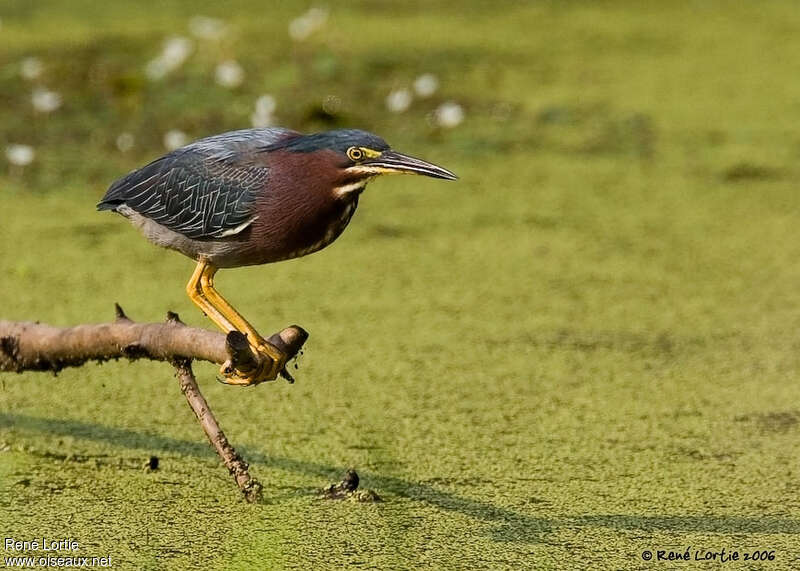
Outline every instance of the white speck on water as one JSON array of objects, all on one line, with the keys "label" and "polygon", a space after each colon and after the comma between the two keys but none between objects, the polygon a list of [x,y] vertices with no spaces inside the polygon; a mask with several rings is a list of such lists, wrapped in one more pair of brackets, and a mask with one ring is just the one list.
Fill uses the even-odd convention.
[{"label": "white speck on water", "polygon": [[419,97],[424,98],[430,97],[432,95],[438,90],[439,82],[436,76],[430,73],[426,73],[417,77],[413,84],[414,90]]},{"label": "white speck on water", "polygon": [[251,125],[256,128],[269,127],[275,125],[275,116],[268,114],[259,114],[255,112],[251,114]]},{"label": "white speck on water", "polygon": [[257,98],[255,103],[255,107],[256,113],[264,115],[268,115],[273,113],[276,109],[277,103],[275,97],[269,94],[264,94]]},{"label": "white speck on water", "polygon": [[174,150],[184,146],[189,142],[188,135],[182,131],[175,129],[166,132],[163,139],[163,144],[167,150]]},{"label": "white speck on water", "polygon": [[324,26],[328,17],[328,9],[320,7],[312,7],[307,12],[291,21],[288,29],[290,37],[296,41],[303,41]]},{"label": "white speck on water", "polygon": [[160,56],[152,60],[147,64],[145,72],[149,79],[154,80],[160,79],[166,76],[170,70],[168,65]]},{"label": "white speck on water", "polygon": [[203,40],[218,40],[225,36],[227,32],[226,23],[219,19],[200,15],[198,15],[191,18],[189,24],[190,32],[197,38]]},{"label": "white speck on water", "polygon": [[385,103],[388,110],[395,113],[401,113],[407,110],[411,105],[413,98],[411,91],[404,88],[403,89],[393,90],[386,98]]},{"label": "white speck on water", "polygon": [[186,61],[193,51],[194,45],[191,39],[184,37],[174,37],[166,40],[161,54],[149,62],[146,67],[146,74],[152,80],[157,80],[162,78],[179,67]]},{"label": "white speck on water", "polygon": [[25,57],[20,64],[20,71],[23,78],[27,80],[34,80],[38,78],[42,75],[44,68],[43,64],[39,58],[33,57]]},{"label": "white speck on water", "polygon": [[9,144],[5,150],[5,154],[8,161],[13,165],[22,167],[31,164],[35,158],[35,152],[34,148],[28,145],[20,144]]},{"label": "white speck on water", "polygon": [[33,92],[31,99],[33,107],[37,112],[48,113],[54,111],[60,107],[62,103],[62,98],[60,94],[56,92],[42,88],[36,88]]},{"label": "white speck on water", "polygon": [[192,41],[185,37],[173,37],[166,41],[163,49],[162,56],[167,62],[177,66],[183,63],[191,54],[194,47]]},{"label": "white speck on water", "polygon": [[244,80],[245,74],[244,70],[240,64],[234,60],[228,60],[221,63],[216,67],[215,74],[215,79],[218,84],[227,88],[235,88],[242,84]]},{"label": "white speck on water", "polygon": [[275,124],[274,112],[276,108],[276,100],[272,95],[264,94],[257,98],[255,104],[255,110],[251,116],[251,122],[253,127],[267,127]]},{"label": "white speck on water", "polygon": [[135,143],[135,138],[133,134],[129,132],[121,132],[116,139],[116,145],[119,151],[123,152],[127,152],[131,150]]},{"label": "white speck on water", "polygon": [[330,115],[336,115],[340,111],[342,106],[342,102],[341,98],[335,95],[328,95],[323,99],[322,107],[325,112]]},{"label": "white speck on water", "polygon": [[464,121],[465,114],[462,106],[457,103],[452,101],[448,101],[440,105],[434,112],[434,118],[437,125],[444,128],[452,128],[457,126]]}]

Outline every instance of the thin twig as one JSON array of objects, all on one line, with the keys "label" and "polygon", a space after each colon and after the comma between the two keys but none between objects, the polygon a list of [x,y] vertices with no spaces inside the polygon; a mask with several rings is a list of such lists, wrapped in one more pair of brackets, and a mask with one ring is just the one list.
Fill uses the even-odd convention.
[{"label": "thin twig", "polygon": [[261,497],[262,485],[249,474],[248,465],[240,456],[229,442],[210,409],[197,384],[191,365],[191,361],[187,359],[175,359],[173,363],[182,391],[210,442],[235,480],[237,485],[248,502],[253,503],[259,501]]}]

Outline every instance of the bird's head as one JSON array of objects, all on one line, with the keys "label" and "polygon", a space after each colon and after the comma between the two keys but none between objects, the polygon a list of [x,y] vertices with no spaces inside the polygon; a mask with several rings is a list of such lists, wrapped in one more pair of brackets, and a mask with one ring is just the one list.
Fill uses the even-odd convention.
[{"label": "bird's head", "polygon": [[379,136],[365,131],[353,129],[340,129],[302,136],[290,141],[287,147],[294,152],[323,152],[337,172],[336,194],[348,194],[354,191],[360,192],[369,180],[382,174],[413,174],[448,180],[457,180],[457,176],[449,170],[423,160],[395,151]]}]

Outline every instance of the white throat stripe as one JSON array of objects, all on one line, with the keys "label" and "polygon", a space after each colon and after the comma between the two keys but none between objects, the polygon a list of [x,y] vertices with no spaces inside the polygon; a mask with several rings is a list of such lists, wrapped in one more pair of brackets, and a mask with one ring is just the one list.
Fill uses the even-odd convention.
[{"label": "white throat stripe", "polygon": [[337,197],[340,197],[355,191],[362,191],[365,187],[368,181],[364,180],[361,180],[356,182],[348,184],[343,186],[335,187],[334,192]]}]

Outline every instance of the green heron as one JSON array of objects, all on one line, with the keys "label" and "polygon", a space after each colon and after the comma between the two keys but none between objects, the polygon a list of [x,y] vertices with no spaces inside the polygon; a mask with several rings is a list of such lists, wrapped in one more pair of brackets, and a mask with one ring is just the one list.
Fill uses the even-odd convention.
[{"label": "green heron", "polygon": [[253,372],[223,371],[227,384],[246,385],[274,379],[285,364],[286,356],[263,338],[212,286],[217,269],[262,264],[300,257],[318,251],[333,242],[347,226],[356,209],[361,191],[371,179],[381,174],[408,173],[450,180],[458,178],[452,172],[430,163],[392,150],[382,138],[362,130],[337,130],[306,135],[283,128],[258,128],[230,132],[201,139],[166,155],[114,182],[98,205],[98,210],[111,210],[128,218],[152,243],[178,251],[198,262],[186,289],[191,300],[225,332],[238,331],[245,335],[250,346],[266,365]]}]

